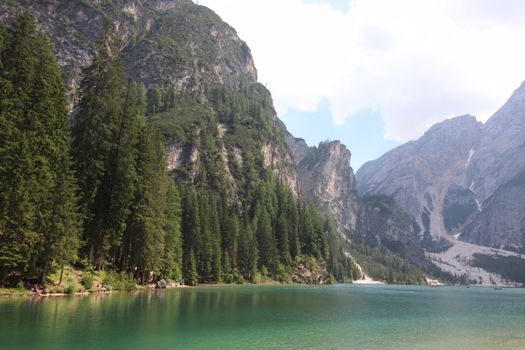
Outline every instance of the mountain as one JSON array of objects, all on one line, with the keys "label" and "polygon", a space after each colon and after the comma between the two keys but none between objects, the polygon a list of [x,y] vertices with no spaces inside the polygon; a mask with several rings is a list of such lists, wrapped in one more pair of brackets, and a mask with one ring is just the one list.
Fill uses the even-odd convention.
[{"label": "mountain", "polygon": [[360,270],[361,280],[368,284],[370,278],[391,283],[425,283],[421,269],[428,273],[436,273],[435,268],[426,260],[417,235],[420,230],[416,222],[388,197],[376,196],[360,199],[357,195],[355,175],[350,164],[351,152],[338,141],[321,142],[317,147],[309,147],[303,139],[294,137],[287,131],[285,125],[281,124],[287,135],[287,142],[293,154],[297,167],[299,189],[305,196],[318,205],[323,215],[332,218],[345,240],[343,247],[346,255],[351,257]]},{"label": "mountain", "polygon": [[[38,27],[51,39],[68,88],[73,124],[76,118],[89,121],[90,113],[78,99],[81,83],[90,73],[85,68],[96,62],[95,55],[107,49],[106,62],[117,65],[116,58],[121,61],[129,82],[114,94],[123,107],[128,104],[128,95],[137,95],[137,107],[146,121],[135,122],[159,129],[166,146],[167,169],[179,186],[182,230],[184,274],[192,280],[219,281],[223,270],[228,280],[248,278],[255,282],[257,276],[268,276],[285,281],[292,279],[308,283],[323,283],[333,278],[344,280],[358,276],[355,261],[372,277],[394,283],[423,283],[423,274],[414,264],[429,272],[419,237],[441,234],[439,220],[433,220],[426,227],[423,212],[434,210],[433,204],[424,208],[415,206],[420,212],[415,221],[400,209],[404,207],[381,195],[359,200],[353,170],[350,165],[351,152],[338,141],[325,142],[314,148],[289,134],[277,117],[269,90],[257,82],[257,74],[249,48],[237,35],[235,31],[212,11],[189,0],[78,0],[64,1],[52,0],[30,1],[3,1],[0,5],[0,21],[10,28],[16,15],[26,10],[35,15]],[[82,237],[84,241],[96,241],[98,265],[115,265],[124,268],[126,263],[120,252],[130,250],[123,235],[128,221],[124,216],[134,208],[123,208],[119,214],[120,224],[111,223],[112,241],[106,243],[103,229],[93,237]],[[475,122],[464,129],[452,126],[456,139],[465,142],[479,125]],[[448,132],[436,129],[436,145],[425,145],[429,149],[442,147],[441,140]],[[430,179],[420,175],[423,185],[442,175],[436,167]],[[458,145],[451,158],[458,152],[469,154],[470,145]],[[79,255],[91,261],[93,255],[88,247]],[[440,187],[429,202],[443,200]],[[429,165],[436,165],[441,159],[435,154]],[[83,155],[83,149],[77,146],[76,155]],[[130,147],[129,160],[137,151]],[[148,273],[142,265],[142,280]],[[107,144],[116,140],[110,137]]]},{"label": "mountain", "polygon": [[460,239],[470,242],[490,246],[521,250],[525,249],[525,203],[523,195],[525,191],[525,82],[513,94],[510,98],[485,124],[480,140],[473,150],[471,161],[469,165],[469,186],[479,204],[479,209],[469,225],[462,230]]},{"label": "mountain", "polygon": [[232,87],[239,87],[241,82],[256,83],[257,73],[248,45],[239,38],[234,29],[224,22],[211,10],[202,6],[197,6],[190,0],[153,0],[121,1],[71,0],[65,1],[47,0],[35,1],[24,0],[20,1],[1,1],[0,6],[0,22],[11,23],[16,14],[27,9],[36,16],[39,26],[48,34],[54,45],[55,54],[64,72],[70,96],[74,96],[83,69],[93,61],[95,43],[100,39],[106,25],[119,39],[118,46],[121,50],[126,71],[133,80],[147,85],[163,86],[167,84],[194,89],[203,84],[220,82]]},{"label": "mountain", "polygon": [[479,274],[471,266],[476,264],[476,254],[494,257],[514,256],[512,251],[522,251],[525,246],[525,202],[522,195],[525,189],[525,84],[522,84],[505,104],[483,125],[468,115],[447,120],[433,126],[418,140],[409,142],[362,166],[357,173],[358,191],[361,195],[378,194],[391,196],[409,214],[413,216],[423,230],[419,238],[427,252],[427,256],[442,269],[455,274],[459,271],[466,272],[476,280],[495,280],[495,275]]},{"label": "mountain", "polygon": [[[448,238],[444,213],[456,188],[458,192],[466,186],[467,161],[470,154],[481,133],[482,125],[474,117],[467,115],[460,117],[454,118],[435,125],[419,139],[405,144],[387,153],[377,160],[364,164],[357,173],[359,193],[382,194],[392,196],[410,215],[414,217],[422,229],[421,235],[436,240]],[[473,206],[467,201],[464,206],[468,208]]]},{"label": "mountain", "polygon": [[402,209],[391,197],[380,195],[371,195],[360,198],[359,205],[357,228],[357,232],[365,241],[369,246],[376,247],[383,247],[388,250],[429,271],[431,270],[431,266],[430,262],[426,260],[424,252],[421,248],[419,237],[421,229],[415,220]]},{"label": "mountain", "polygon": [[288,133],[287,142],[292,151],[297,165],[299,188],[308,198],[319,205],[323,211],[332,215],[340,230],[348,234],[355,232],[357,220],[357,194],[355,190],[355,176],[350,165],[351,153],[345,146],[338,141],[320,143],[318,147],[308,147],[304,139],[297,139]]},{"label": "mountain", "polygon": [[[48,34],[54,45],[54,52],[64,72],[70,98],[74,102],[83,68],[90,64],[95,53],[94,48],[106,27],[118,38],[116,43],[121,53],[124,66],[129,77],[152,91],[158,99],[166,98],[168,87],[189,92],[206,100],[206,91],[217,85],[225,86],[227,90],[234,89],[251,90],[264,104],[263,110],[269,114],[273,131],[279,134],[278,122],[270,94],[263,86],[257,84],[257,73],[249,47],[238,36],[235,30],[223,21],[211,9],[196,5],[190,0],[94,1],[71,0],[67,1],[44,0],[40,1],[8,1],[0,3],[0,22],[11,23],[16,14],[28,10],[34,14],[41,29]],[[297,183],[294,173],[292,157],[282,141],[279,145],[278,139],[283,139],[282,135],[261,140],[264,166],[272,166],[279,177],[283,179],[297,192]],[[196,178],[196,164],[187,164],[198,159],[198,148],[181,142],[181,137],[173,137],[171,129],[166,126],[169,115],[163,115],[159,123],[166,129],[165,135],[169,140],[169,167],[174,171],[184,163],[185,168],[191,168],[192,178]],[[227,124],[217,123],[219,148],[223,150],[223,164],[241,154],[238,147],[225,148],[222,139],[230,130]],[[194,109],[197,115],[210,115],[210,109],[202,108],[202,103],[195,103],[190,106],[181,106],[183,110]],[[232,170],[224,168],[225,174],[230,174]],[[230,181],[230,188],[235,185]]]},{"label": "mountain", "polygon": [[522,249],[525,245],[524,237],[525,223],[522,209],[524,204],[519,195],[523,190],[523,182],[525,171],[525,85],[522,84],[505,104],[483,125],[470,116],[457,117],[435,125],[419,139],[396,148],[375,161],[366,163],[357,173],[359,193],[378,193],[390,195],[417,220],[434,241],[441,239],[450,239],[454,235],[464,241],[499,248]]},{"label": "mountain", "polygon": [[[72,157],[76,167],[82,216],[86,218],[80,234],[82,244],[76,253],[87,266],[100,270],[105,266],[117,272],[131,272],[143,283],[152,278],[186,279],[188,283],[250,280],[255,282],[270,278],[284,282],[319,283],[348,280],[357,275],[353,260],[344,254],[345,239],[331,224],[330,217],[320,215],[317,207],[302,197],[294,157],[286,142],[287,135],[276,115],[270,92],[259,83],[249,48],[226,23],[210,10],[188,0],[142,1],[39,0],[0,2],[0,23],[11,29],[3,32],[10,43],[0,57],[8,57],[17,46],[12,32],[18,30],[17,16],[27,11],[35,17],[37,27],[51,39],[55,55],[64,73],[71,111],[73,146]],[[20,261],[23,270],[2,269],[0,283],[14,283],[35,278],[35,271]],[[340,145],[336,151],[349,163],[349,152]],[[31,260],[39,260],[29,252],[25,255]],[[26,23],[32,22],[31,16],[24,15]],[[169,170],[169,179],[160,169]],[[12,243],[4,240],[8,251]],[[36,224],[35,240],[40,235]],[[350,185],[348,195],[355,196]],[[171,267],[162,266],[168,259]],[[341,214],[338,219],[348,220]]]}]

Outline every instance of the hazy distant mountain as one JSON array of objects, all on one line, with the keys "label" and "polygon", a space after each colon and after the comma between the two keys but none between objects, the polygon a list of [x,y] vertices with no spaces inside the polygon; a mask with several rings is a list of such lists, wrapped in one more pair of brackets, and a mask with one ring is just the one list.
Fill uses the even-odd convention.
[{"label": "hazy distant mountain", "polygon": [[435,125],[416,141],[409,142],[387,153],[377,160],[364,164],[357,173],[359,193],[383,194],[391,196],[410,214],[414,217],[423,230],[422,235],[427,238],[431,237],[435,240],[448,236],[445,220],[445,211],[451,201],[470,212],[477,209],[473,200],[455,200],[452,196],[463,190],[467,184],[467,166],[468,160],[474,146],[481,134],[482,126],[474,117],[468,115],[454,118]]},{"label": "hazy distant mountain", "polygon": [[482,135],[474,150],[469,169],[469,187],[480,204],[479,209],[469,225],[462,232],[460,239],[488,246],[525,248],[525,82],[513,94],[509,100],[488,120],[483,129]]},{"label": "hazy distant mountain", "polygon": [[357,173],[359,194],[367,193],[391,195],[407,212],[413,216],[424,230],[423,235],[436,243],[446,244],[443,239],[454,240],[453,236],[466,241],[489,246],[522,249],[525,245],[525,163],[525,85],[521,85],[502,108],[484,125],[476,121],[474,117],[468,115],[447,120],[432,127],[419,140],[409,142],[362,166]]}]

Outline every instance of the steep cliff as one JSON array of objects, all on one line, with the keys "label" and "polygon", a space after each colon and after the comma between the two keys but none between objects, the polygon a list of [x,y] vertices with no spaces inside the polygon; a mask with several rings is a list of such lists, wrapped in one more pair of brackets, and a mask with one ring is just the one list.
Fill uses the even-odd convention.
[{"label": "steep cliff", "polygon": [[317,147],[309,147],[303,139],[296,138],[287,132],[287,141],[297,164],[299,190],[311,200],[319,205],[324,215],[332,217],[339,231],[344,234],[345,242],[344,246],[345,254],[351,257],[364,275],[360,283],[375,282],[368,277],[391,283],[425,283],[421,269],[434,274],[435,270],[426,258],[419,239],[420,229],[416,222],[397,205],[391,198],[384,196],[368,196],[359,200],[357,194],[355,177],[350,163],[351,153],[340,141],[323,142]]},{"label": "steep cliff", "polygon": [[359,206],[357,226],[357,230],[366,243],[373,247],[383,247],[412,262],[417,265],[428,269],[430,263],[425,259],[425,255],[420,243],[420,237],[421,229],[415,220],[402,209],[392,198],[382,195],[373,195],[361,198],[359,202]]},{"label": "steep cliff", "polygon": [[223,83],[232,87],[238,87],[242,82],[255,83],[258,77],[249,48],[237,35],[234,29],[225,23],[212,11],[205,7],[196,5],[190,0],[69,0],[65,1],[49,0],[35,1],[0,1],[0,22],[10,23],[16,14],[27,9],[36,16],[39,26],[48,34],[55,46],[55,54],[64,71],[71,96],[73,96],[81,76],[82,68],[90,64],[94,54],[94,45],[100,38],[106,24],[119,40],[118,45],[122,52],[124,63],[129,75],[136,81],[148,85],[163,86],[167,84],[194,89],[204,84]]},{"label": "steep cliff", "polygon": [[[520,257],[516,252],[523,252],[525,244],[525,202],[523,198],[525,191],[525,84],[522,84],[505,104],[483,125],[470,116],[458,117],[435,125],[418,140],[407,143],[364,165],[357,173],[359,193],[366,193],[391,195],[402,208],[415,218],[423,229],[422,243],[427,250],[427,257],[442,270],[476,283],[508,283],[500,274],[480,269],[479,261],[486,259],[496,262]],[[505,271],[495,269],[501,274]]]},{"label": "steep cliff", "polygon": [[[385,194],[393,197],[400,206],[416,219],[419,225],[423,230],[423,236],[435,240],[445,239],[449,237],[445,221],[446,208],[458,204],[452,194],[461,190],[469,192],[467,174],[469,158],[481,134],[482,126],[474,117],[467,115],[447,120],[434,126],[419,139],[405,144],[385,154],[377,160],[369,162],[362,166],[357,173],[359,193]],[[472,215],[475,207],[465,213],[465,217]],[[462,222],[467,219],[463,217]]]},{"label": "steep cliff", "polygon": [[244,181],[239,170],[243,165],[243,156],[255,158],[250,165],[259,173],[265,168],[272,169],[277,178],[288,184],[293,192],[297,194],[297,180],[293,158],[286,145],[269,91],[257,82],[257,72],[248,46],[239,38],[234,29],[224,22],[210,9],[195,4],[190,0],[101,0],[71,0],[65,1],[44,0],[40,1],[8,1],[0,3],[0,22],[10,25],[15,15],[25,10],[34,14],[40,28],[48,34],[54,45],[54,51],[64,72],[71,104],[75,103],[77,86],[82,76],[82,69],[92,62],[95,44],[100,40],[105,29],[112,34],[121,53],[124,65],[129,77],[145,87],[144,96],[153,107],[146,112],[162,130],[168,142],[169,168],[181,182],[199,184],[205,175],[204,153],[213,153],[213,162],[220,170],[214,171],[221,176],[221,188],[229,193],[232,200],[237,198]]},{"label": "steep cliff", "polygon": [[299,188],[308,198],[319,205],[325,214],[330,214],[334,219],[339,229],[347,234],[355,233],[357,220],[357,194],[355,190],[355,179],[353,171],[350,165],[351,153],[345,146],[338,141],[320,143],[318,147],[309,147],[303,139],[297,139],[288,133],[287,142],[294,156],[297,167]]},{"label": "steep cliff", "polygon": [[523,177],[525,169],[525,84],[522,84],[505,104],[483,126],[472,117],[460,117],[435,125],[417,141],[407,143],[389,152],[377,160],[365,164],[357,173],[359,193],[379,193],[392,195],[401,206],[416,219],[433,240],[457,238],[468,242],[493,247],[520,250],[525,246],[524,227],[525,218],[523,211],[524,202],[520,194],[524,192]]},{"label": "steep cliff", "polygon": [[516,250],[525,250],[525,201],[523,196],[525,189],[525,82],[513,94],[510,98],[485,124],[482,135],[473,153],[469,168],[469,187],[475,195],[479,208],[471,223],[461,231],[460,239],[477,244]]},{"label": "steep cliff", "polygon": [[[160,145],[166,140],[168,170],[179,185],[182,211],[181,216],[183,259],[186,277],[195,282],[195,264],[200,281],[220,281],[222,277],[233,282],[235,276],[256,281],[262,275],[283,281],[293,280],[319,283],[350,280],[357,270],[342,248],[346,242],[340,232],[333,229],[328,219],[321,217],[316,206],[309,203],[300,195],[295,161],[286,141],[287,136],[276,114],[270,92],[258,82],[250,51],[233,30],[211,11],[188,0],[156,1],[107,0],[95,1],[67,1],[44,0],[0,2],[0,23],[10,28],[15,15],[26,9],[36,17],[38,27],[52,39],[69,87],[70,103],[74,106],[80,79],[87,77],[93,82],[89,95],[103,101],[93,108],[73,107],[71,115],[74,126],[83,111],[85,116],[105,102],[103,96],[97,96],[97,72],[103,72],[104,64],[89,72],[83,69],[92,63],[96,44],[120,72],[120,57],[127,74],[122,74],[122,89],[115,99],[131,105],[136,96],[136,124],[149,131],[159,128],[162,135],[155,133],[155,142]],[[105,244],[101,244],[96,254],[99,260],[116,261],[109,253],[120,252],[124,236],[120,234],[104,256]],[[299,274],[308,275],[315,268],[322,278],[305,279]],[[343,162],[349,163],[349,155],[343,146],[339,152]],[[152,236],[151,242],[162,246],[161,236]],[[103,122],[108,112],[99,113]],[[128,109],[122,107],[122,120]],[[161,195],[152,201],[162,203]],[[104,237],[104,229],[95,234]],[[163,164],[156,173],[161,173]]]}]

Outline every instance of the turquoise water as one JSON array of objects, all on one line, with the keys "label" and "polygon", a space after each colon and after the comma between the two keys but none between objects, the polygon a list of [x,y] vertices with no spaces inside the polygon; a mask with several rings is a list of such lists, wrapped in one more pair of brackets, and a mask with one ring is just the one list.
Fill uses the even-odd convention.
[{"label": "turquoise water", "polygon": [[177,289],[80,297],[60,297],[33,299],[0,299],[0,349],[281,349],[525,349],[525,289],[506,289],[502,291],[477,288],[441,287],[336,285],[332,286],[224,286]]}]

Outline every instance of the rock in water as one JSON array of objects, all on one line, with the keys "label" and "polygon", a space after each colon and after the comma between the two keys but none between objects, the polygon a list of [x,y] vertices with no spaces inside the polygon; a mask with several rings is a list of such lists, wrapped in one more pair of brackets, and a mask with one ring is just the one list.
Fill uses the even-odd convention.
[{"label": "rock in water", "polygon": [[162,280],[157,281],[155,287],[155,288],[159,289],[163,289],[167,288],[167,283],[164,279],[160,279]]}]

